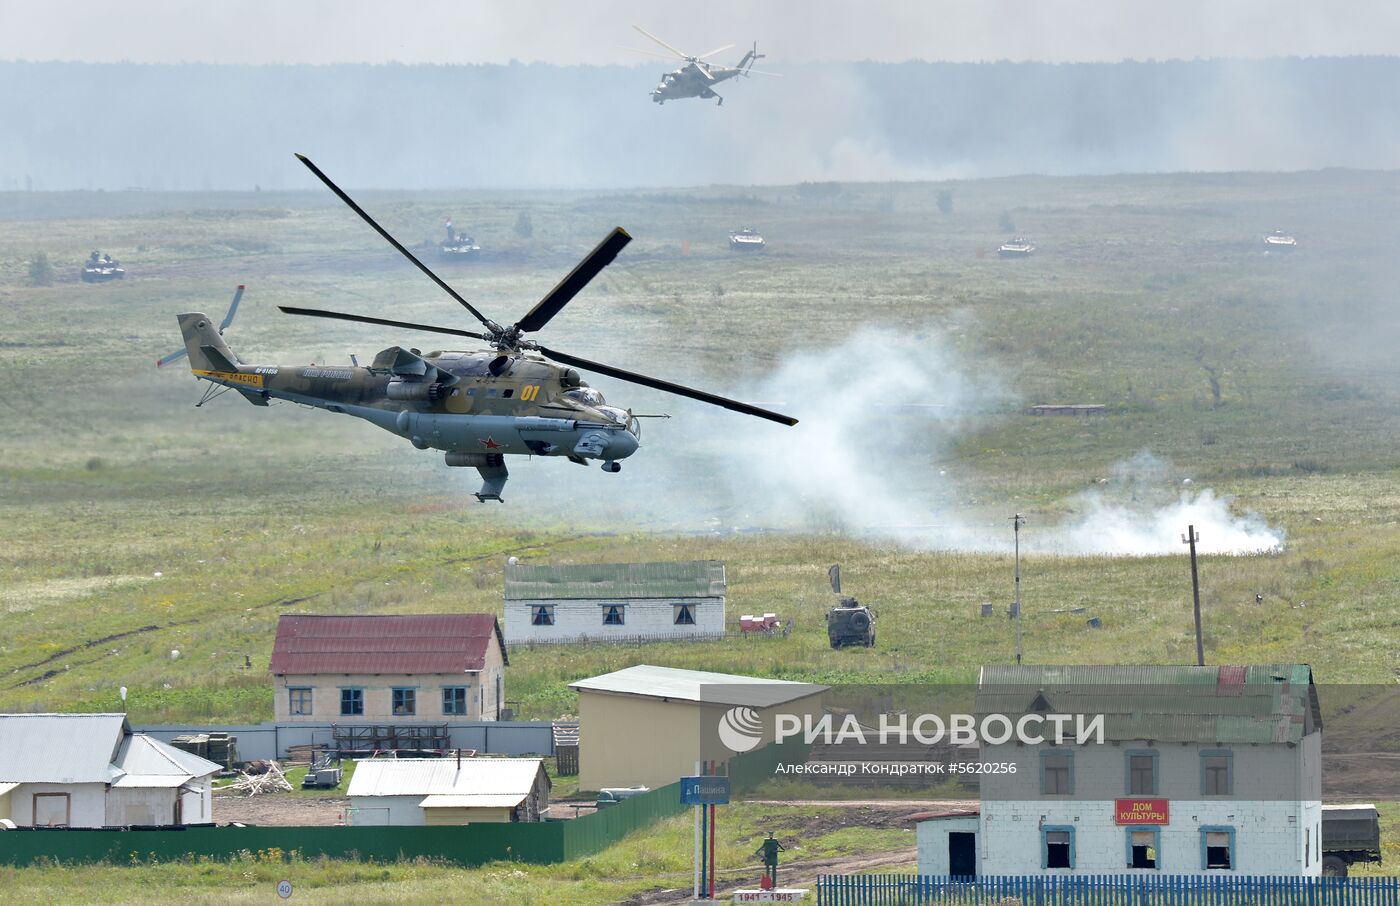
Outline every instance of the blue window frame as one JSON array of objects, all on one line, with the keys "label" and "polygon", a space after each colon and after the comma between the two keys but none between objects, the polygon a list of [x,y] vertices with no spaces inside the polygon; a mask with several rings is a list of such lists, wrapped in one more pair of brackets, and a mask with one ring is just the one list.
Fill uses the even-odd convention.
[{"label": "blue window frame", "polygon": [[443,686],[442,691],[442,714],[447,715],[467,715],[468,686]]},{"label": "blue window frame", "polygon": [[1200,791],[1202,796],[1229,796],[1233,794],[1233,755],[1230,749],[1203,749],[1200,753],[1200,772],[1201,784]]},{"label": "blue window frame", "polygon": [[391,690],[391,713],[395,716],[416,716],[416,687],[396,687]]},{"label": "blue window frame", "polygon": [[1062,868],[1073,869],[1075,865],[1075,827],[1067,825],[1044,825],[1041,829],[1042,868]]},{"label": "blue window frame", "polygon": [[1160,774],[1159,769],[1159,753],[1155,750],[1145,749],[1143,750],[1128,750],[1125,754],[1125,793],[1130,796],[1154,796],[1158,794]]},{"label": "blue window frame", "polygon": [[1125,828],[1126,858],[1126,867],[1132,869],[1161,869],[1161,828],[1153,826],[1131,826]]},{"label": "blue window frame", "polygon": [[603,625],[625,625],[625,605],[619,604],[610,604],[602,606]]},{"label": "blue window frame", "polygon": [[1065,747],[1052,747],[1040,749],[1040,791],[1042,795],[1072,795],[1074,791],[1074,768],[1073,751]]},{"label": "blue window frame", "polygon": [[340,689],[341,695],[341,702],[340,715],[345,716],[362,716],[364,712],[364,692],[362,688],[354,687],[345,687]]},{"label": "blue window frame", "polygon": [[288,687],[289,714],[295,716],[308,716],[313,714],[313,687]]},{"label": "blue window frame", "polygon": [[1238,865],[1236,847],[1236,830],[1230,826],[1202,826],[1200,830],[1201,852],[1201,870],[1213,870],[1234,871]]}]

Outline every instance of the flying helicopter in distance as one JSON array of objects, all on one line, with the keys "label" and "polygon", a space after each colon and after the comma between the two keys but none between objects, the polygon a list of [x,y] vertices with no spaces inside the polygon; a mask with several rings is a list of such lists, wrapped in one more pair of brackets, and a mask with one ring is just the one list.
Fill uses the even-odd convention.
[{"label": "flying helicopter in distance", "polygon": [[753,70],[753,63],[766,56],[757,52],[755,43],[734,68],[705,62],[706,58],[733,47],[731,43],[700,55],[688,55],[635,24],[634,29],[671,53],[665,54],[634,48],[625,48],[634,52],[670,59],[672,55],[685,62],[683,66],[662,76],[661,82],[650,94],[654,102],[660,105],[666,101],[693,97],[718,99],[716,105],[723,105],[723,98],[712,89],[714,84],[738,76],[747,76],[751,73],[778,76],[779,74]]},{"label": "flying helicopter in distance", "polygon": [[488,318],[417,258],[304,155],[296,157],[363,220],[475,318],[483,328],[473,331],[325,310],[278,306],[286,314],[365,323],[481,340],[490,348],[467,351],[429,351],[392,345],[376,355],[369,366],[302,365],[244,363],[225,343],[222,332],[231,325],[245,288],[240,285],[227,315],[217,328],[205,313],[190,312],[177,315],[185,346],[156,363],[162,366],[187,354],[194,377],[210,383],[198,406],[232,389],[254,405],[267,406],[271,400],[288,401],[362,419],[410,441],[415,448],[443,450],[447,466],[477,468],[483,481],[477,500],[499,500],[508,476],[506,455],[563,457],[582,466],[595,459],[605,472],[619,473],[622,460],[640,449],[640,422],[630,409],[610,403],[575,370],[582,369],[791,426],[798,422],[792,417],[696,389],[589,360],[545,346],[527,336],[544,328],[632,239],[618,226],[518,321],[506,327]]}]

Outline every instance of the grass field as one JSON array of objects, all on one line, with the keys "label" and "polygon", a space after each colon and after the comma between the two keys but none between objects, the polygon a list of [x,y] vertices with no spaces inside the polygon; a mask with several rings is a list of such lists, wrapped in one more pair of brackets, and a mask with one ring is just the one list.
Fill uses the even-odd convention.
[{"label": "grass field", "polygon": [[[260,721],[273,714],[267,662],[279,613],[500,612],[504,559],[564,562],[720,558],[729,564],[731,615],[771,609],[795,623],[791,637],[682,645],[584,646],[514,653],[506,690],[527,717],[571,713],[570,680],[641,662],[821,681],[971,681],[978,666],[1012,657],[1010,623],[976,616],[981,603],[1011,599],[1011,556],[940,534],[937,543],[898,543],[849,530],[866,481],[920,504],[918,514],[1009,540],[1009,515],[1027,513],[1027,544],[1069,521],[1097,518],[1089,492],[1143,450],[1161,459],[1143,491],[1172,502],[1187,477],[1286,534],[1281,552],[1201,560],[1207,658],[1213,662],[1306,661],[1322,683],[1396,681],[1400,643],[1400,451],[1400,317],[1394,303],[1400,268],[1388,227],[1400,217],[1400,173],[1328,172],[1009,179],[961,183],[845,185],[826,196],[792,187],[594,194],[365,193],[360,200],[408,243],[435,235],[447,215],[478,238],[484,258],[446,278],[498,320],[519,316],[614,224],[637,237],[616,264],[547,329],[546,342],[575,353],[723,392],[761,394],[796,355],[823,362],[788,400],[818,427],[823,409],[948,402],[972,384],[982,388],[947,422],[894,411],[861,421],[859,436],[792,433],[723,413],[700,414],[647,391],[599,379],[612,400],[683,418],[647,423],[643,449],[618,476],[540,460],[515,466],[504,506],[476,505],[474,480],[366,425],[285,406],[260,411],[229,397],[195,410],[199,389],[185,370],[151,367],[179,343],[175,312],[222,312],[237,282],[250,286],[229,343],[249,361],[336,363],[428,337],[282,317],[275,304],[328,307],[461,327],[468,318],[329,196],[286,194],[9,193],[0,205],[0,709],[113,710],[125,684],[133,721]],[[1022,559],[1026,659],[1033,663],[1182,663],[1194,657],[1185,558],[1030,555]],[[831,652],[824,636],[825,568],[840,561],[850,590],[879,608],[879,646]],[[92,247],[122,259],[130,276],[121,285],[83,286],[75,272]],[[748,452],[772,450],[818,480],[793,486],[749,468]],[[1037,402],[1103,402],[1110,413],[1098,419],[1028,418],[1023,408]],[[725,249],[725,231],[746,223],[766,233],[770,253],[739,260]],[[1040,247],[1028,261],[998,261],[1002,213]],[[1260,236],[1280,226],[1300,236],[1297,254],[1263,256]],[[880,378],[924,349],[929,370],[912,385]],[[57,269],[52,286],[29,286],[29,260],[42,250]],[[402,866],[427,895],[454,872]],[[521,210],[535,226],[528,241],[511,230]],[[953,190],[954,213],[938,214],[935,196]]]}]

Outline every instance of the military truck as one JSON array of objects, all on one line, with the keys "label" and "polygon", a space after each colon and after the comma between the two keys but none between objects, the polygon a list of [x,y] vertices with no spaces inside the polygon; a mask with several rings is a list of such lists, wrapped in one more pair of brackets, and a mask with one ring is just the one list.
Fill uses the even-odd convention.
[{"label": "military truck", "polygon": [[1374,804],[1322,805],[1321,835],[1322,870],[1323,876],[1346,877],[1350,866],[1359,863],[1381,863],[1379,815]]},{"label": "military truck", "polygon": [[[837,605],[829,610],[826,615],[829,641],[832,649],[838,649],[846,645],[861,645],[865,647],[873,647],[876,635],[874,625],[876,615],[874,611],[860,603],[856,598],[843,596]],[[840,564],[828,568],[828,576],[833,594],[842,595]]]},{"label": "military truck", "polygon": [[876,635],[874,625],[876,614],[870,608],[861,604],[853,597],[844,597],[839,604],[828,611],[827,616],[828,637],[832,649],[838,649],[847,645],[861,645],[865,647],[874,647]]}]

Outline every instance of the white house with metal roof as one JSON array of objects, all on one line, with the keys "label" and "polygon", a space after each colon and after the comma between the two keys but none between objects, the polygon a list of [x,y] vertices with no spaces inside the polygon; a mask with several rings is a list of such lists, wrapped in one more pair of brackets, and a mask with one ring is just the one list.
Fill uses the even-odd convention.
[{"label": "white house with metal roof", "polygon": [[169,826],[212,822],[212,778],[221,766],[142,734],[133,734],[124,714],[0,714],[0,817],[20,826],[81,827]]},{"label": "white house with metal roof", "polygon": [[[663,786],[693,773],[697,759],[723,758],[772,743],[776,712],[804,716],[821,714],[821,697],[828,686],[764,678],[644,665],[638,665],[569,684],[578,694],[579,736],[579,782],[581,790],[594,791],[613,787]],[[721,720],[739,719],[739,747],[724,748],[718,745]]]},{"label": "white house with metal roof", "polygon": [[508,644],[542,644],[591,640],[681,639],[724,636],[727,587],[725,565],[719,561],[683,561],[677,562],[563,565],[508,564],[505,575],[505,637]]},{"label": "white house with metal roof", "polygon": [[[1074,874],[1213,874],[1316,876],[1321,875],[1321,718],[1311,671],[1306,665],[1257,666],[1053,667],[1013,666],[983,668],[977,690],[976,715],[984,727],[995,726],[997,736],[981,735],[980,814],[941,816],[918,825],[919,873],[985,875]],[[1074,735],[1054,745],[1047,716],[1075,715]],[[1044,743],[999,738],[1004,718],[1047,739]],[[1091,728],[1098,718],[1100,733],[1078,739],[1079,717]]]},{"label": "white house with metal roof", "polygon": [[540,758],[455,758],[360,760],[346,792],[351,802],[350,821],[352,825],[455,825],[486,822],[492,823],[544,821],[551,784]]}]

